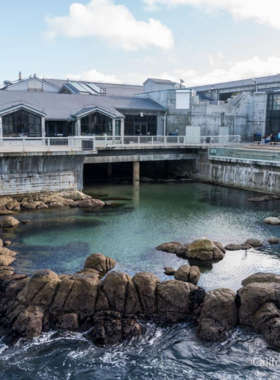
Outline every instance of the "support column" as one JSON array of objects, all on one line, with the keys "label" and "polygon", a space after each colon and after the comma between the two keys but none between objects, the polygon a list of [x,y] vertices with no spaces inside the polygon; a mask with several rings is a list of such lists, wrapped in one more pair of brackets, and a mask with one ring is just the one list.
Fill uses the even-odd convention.
[{"label": "support column", "polygon": [[110,178],[112,177],[112,163],[108,163],[107,166],[107,177]]},{"label": "support column", "polygon": [[140,162],[138,161],[134,161],[133,164],[133,184],[134,186],[138,186],[140,182]]},{"label": "support column", "polygon": [[121,123],[120,134],[123,138],[124,135],[125,119],[123,118],[121,118]]}]

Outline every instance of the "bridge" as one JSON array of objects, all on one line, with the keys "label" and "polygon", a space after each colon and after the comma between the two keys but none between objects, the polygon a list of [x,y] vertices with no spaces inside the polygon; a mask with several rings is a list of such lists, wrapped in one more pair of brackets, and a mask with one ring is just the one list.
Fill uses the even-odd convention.
[{"label": "bridge", "polygon": [[[237,187],[241,184],[249,185],[254,189],[258,182],[258,190],[266,189],[273,191],[273,184],[280,181],[280,174],[278,168],[269,174],[269,180],[267,180],[268,167],[280,166],[280,148],[245,144],[240,144],[240,136],[205,136],[197,137],[185,136],[87,136],[30,138],[22,137],[0,138],[0,195],[15,194],[44,191],[79,190],[83,188],[83,169],[84,165],[103,163],[108,165],[108,172],[110,172],[112,163],[127,162],[133,163],[133,181],[135,185],[139,184],[140,178],[140,162],[173,161],[175,165],[179,166],[178,161],[186,166],[192,162],[196,168],[197,178],[225,184],[229,183],[229,179]],[[261,181],[256,178],[262,177]],[[255,175],[256,180],[252,180]]]}]

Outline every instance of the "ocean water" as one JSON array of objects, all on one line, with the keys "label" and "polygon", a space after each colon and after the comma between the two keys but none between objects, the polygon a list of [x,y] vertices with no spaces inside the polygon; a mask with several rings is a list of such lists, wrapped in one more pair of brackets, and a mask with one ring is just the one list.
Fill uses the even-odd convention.
[{"label": "ocean water", "polygon": [[[207,237],[225,244],[244,242],[247,238],[255,237],[265,241],[272,236],[280,237],[280,227],[267,225],[262,222],[266,216],[280,216],[280,201],[257,203],[247,202],[248,198],[259,194],[212,185],[190,183],[186,184],[142,184],[137,190],[130,185],[100,184],[86,186],[85,191],[89,194],[111,202],[111,206],[98,211],[74,209],[58,210],[48,210],[20,214],[19,219],[29,219],[30,223],[5,232],[5,238],[13,241],[11,248],[19,252],[14,266],[18,272],[32,274],[35,270],[48,268],[60,273],[72,273],[82,269],[86,258],[92,253],[100,252],[117,260],[116,270],[124,271],[131,275],[144,270],[157,274],[161,280],[171,279],[163,274],[163,266],[177,267],[188,262],[172,254],[158,251],[154,248],[163,242],[172,241],[189,242],[201,237]],[[81,334],[51,332],[29,343],[22,341],[11,347],[0,345],[0,379],[235,379],[277,379],[280,368],[280,355],[269,347],[263,338],[250,329],[238,328],[227,341],[220,343],[203,343],[196,337],[194,326],[190,323],[168,326],[145,325],[144,335],[131,341],[104,348],[96,347]],[[256,250],[228,252],[223,260],[207,268],[201,268],[202,274],[199,284],[207,290],[222,287],[238,290],[243,279],[256,272],[267,272],[280,273],[280,248],[266,243],[261,249]],[[269,360],[274,360],[273,366]]]}]

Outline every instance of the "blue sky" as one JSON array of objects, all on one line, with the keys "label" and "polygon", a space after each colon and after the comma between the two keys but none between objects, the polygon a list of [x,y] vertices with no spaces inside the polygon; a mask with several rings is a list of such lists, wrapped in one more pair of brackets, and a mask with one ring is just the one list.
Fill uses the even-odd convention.
[{"label": "blue sky", "polygon": [[15,0],[1,2],[1,40],[0,81],[17,79],[18,72],[22,70],[23,78],[35,73],[39,76],[61,78],[67,78],[128,83],[142,83],[148,77],[169,78],[175,80],[184,79],[187,86],[280,73],[280,52],[279,48],[280,26],[278,19],[280,12],[280,4],[278,0],[188,0],[76,0],[76,4],[73,0]]}]

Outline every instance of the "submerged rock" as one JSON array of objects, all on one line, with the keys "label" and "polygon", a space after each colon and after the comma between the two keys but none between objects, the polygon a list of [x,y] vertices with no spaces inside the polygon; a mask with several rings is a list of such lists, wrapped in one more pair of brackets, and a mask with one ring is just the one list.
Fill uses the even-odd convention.
[{"label": "submerged rock", "polygon": [[20,223],[18,220],[13,217],[6,216],[8,217],[4,217],[0,222],[0,226],[3,228],[10,228],[16,226]]},{"label": "submerged rock", "polygon": [[169,276],[171,276],[175,274],[176,270],[174,268],[170,267],[164,267],[164,273]]},{"label": "submerged rock", "polygon": [[105,207],[105,202],[102,201],[97,199],[85,199],[87,200],[80,201],[77,203],[79,208],[89,208],[96,209]]},{"label": "submerged rock", "polygon": [[260,240],[255,238],[250,238],[252,239],[247,239],[245,243],[243,244],[248,245],[249,245],[253,247],[259,247],[263,245],[263,244]]},{"label": "submerged rock", "polygon": [[225,249],[229,251],[242,250],[247,250],[253,247],[250,246],[252,245],[246,244],[230,244],[226,245]]},{"label": "submerged rock", "polygon": [[279,244],[280,240],[279,238],[274,237],[270,237],[267,241],[271,244]]},{"label": "submerged rock", "polygon": [[274,225],[280,225],[280,218],[276,217],[269,217],[265,219],[264,220],[263,222],[267,224]]},{"label": "submerged rock", "polygon": [[176,242],[167,242],[169,243],[164,243],[156,247],[157,250],[163,251],[171,253],[176,253],[181,250],[183,250],[185,254],[186,248],[182,243]]}]

